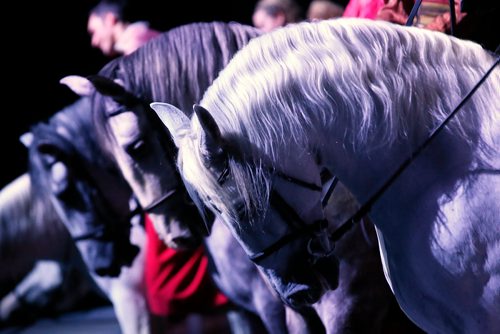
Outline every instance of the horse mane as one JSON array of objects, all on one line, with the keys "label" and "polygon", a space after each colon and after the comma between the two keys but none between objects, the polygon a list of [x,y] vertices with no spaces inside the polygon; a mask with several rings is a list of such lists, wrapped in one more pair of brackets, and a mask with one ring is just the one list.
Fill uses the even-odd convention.
[{"label": "horse mane", "polygon": [[[122,82],[127,90],[147,103],[158,101],[168,102],[177,106],[189,114],[194,103],[200,100],[204,92],[237,51],[247,44],[249,40],[259,35],[259,31],[253,27],[236,23],[212,22],[208,23],[192,23],[172,29],[151,40],[131,54],[116,59],[110,62],[102,68],[99,74],[112,79],[117,79]],[[102,125],[107,124],[103,100],[101,94],[96,94],[94,104],[95,110],[96,124]],[[100,135],[106,136],[107,128],[100,128]]]},{"label": "horse mane", "polygon": [[[255,39],[236,55],[206,92],[200,104],[208,110],[216,120],[223,135],[242,152],[248,151],[248,142],[260,157],[267,157],[279,166],[281,153],[289,151],[292,144],[314,153],[333,129],[344,132],[335,134],[347,147],[369,155],[370,149],[383,147],[405,137],[414,146],[448,115],[494,62],[494,57],[477,44],[422,29],[397,26],[386,22],[355,19],[337,19],[310,23],[293,24]],[[199,123],[195,116],[191,132],[186,132],[179,153],[179,164],[187,181],[196,184],[202,198],[209,199],[232,218],[236,215],[226,203],[232,203],[204,164]],[[466,146],[481,146],[479,133],[483,125],[498,122],[498,114],[487,112],[495,109],[486,97],[498,94],[500,71],[496,70],[475,95],[452,122],[451,130],[462,138]],[[251,161],[249,166],[230,158],[229,163],[240,191],[245,197],[247,211],[260,210],[267,207],[270,182],[266,171]],[[233,138],[235,133],[245,137]],[[342,129],[333,124],[343,124]]]},{"label": "horse mane", "polygon": [[6,256],[19,256],[18,252],[28,245],[32,245],[51,244],[47,238],[51,238],[52,242],[65,230],[51,206],[46,206],[41,202],[37,200],[33,196],[30,178],[28,174],[23,174],[8,184],[0,190],[0,258],[4,260]]}]

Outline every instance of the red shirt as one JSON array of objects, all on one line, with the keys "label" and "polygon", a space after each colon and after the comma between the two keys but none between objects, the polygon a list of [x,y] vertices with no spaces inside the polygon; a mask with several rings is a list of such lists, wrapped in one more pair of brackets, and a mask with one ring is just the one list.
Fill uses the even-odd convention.
[{"label": "red shirt", "polygon": [[203,245],[194,250],[184,250],[180,251],[169,248],[159,239],[150,220],[146,214],[145,221],[147,240],[145,277],[146,289],[146,297],[151,313],[160,316],[182,316],[191,313],[205,313],[228,305],[229,301],[215,286],[208,271],[208,260],[204,252]]}]

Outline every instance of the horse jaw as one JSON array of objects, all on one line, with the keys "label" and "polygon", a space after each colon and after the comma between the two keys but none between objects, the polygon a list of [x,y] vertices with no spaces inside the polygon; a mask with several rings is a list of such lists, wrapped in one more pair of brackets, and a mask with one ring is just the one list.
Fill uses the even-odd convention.
[{"label": "horse jaw", "polygon": [[190,125],[190,120],[181,110],[174,106],[166,103],[154,102],[149,105],[157,114],[160,119],[167,128],[171,135],[173,139],[176,146],[179,147],[179,140],[181,136],[180,133],[182,129],[188,129]]},{"label": "horse jaw", "polygon": [[89,96],[95,92],[95,88],[91,82],[86,78],[81,76],[75,75],[72,75],[61,78],[59,82],[67,86],[74,92],[78,95],[83,97],[84,96]]}]

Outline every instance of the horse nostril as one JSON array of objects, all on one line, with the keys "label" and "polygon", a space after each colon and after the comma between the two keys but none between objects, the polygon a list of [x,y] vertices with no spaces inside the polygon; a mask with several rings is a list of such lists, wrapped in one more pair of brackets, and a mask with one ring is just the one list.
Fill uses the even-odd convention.
[{"label": "horse nostril", "polygon": [[317,290],[305,289],[307,290],[303,290],[297,291],[287,296],[287,302],[293,307],[298,307],[309,306],[315,303],[319,300],[321,296],[321,292]]}]

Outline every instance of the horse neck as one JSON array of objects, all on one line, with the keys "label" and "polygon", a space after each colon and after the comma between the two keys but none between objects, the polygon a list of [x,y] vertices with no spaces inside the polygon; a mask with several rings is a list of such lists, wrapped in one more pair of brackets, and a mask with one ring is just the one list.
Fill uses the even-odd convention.
[{"label": "horse neck", "polygon": [[[418,156],[375,202],[370,212],[375,217],[381,217],[373,220],[378,229],[397,231],[406,228],[411,229],[411,225],[401,224],[388,218],[388,211],[403,219],[413,211],[423,209],[431,202],[436,202],[439,196],[451,192],[456,186],[459,179],[465,175],[472,162],[471,152],[463,147],[463,141],[454,139],[453,135],[442,133]],[[339,145],[327,147],[321,153],[324,158],[324,162],[328,169],[340,179],[354,195],[361,205],[367,202],[385,183],[395,172],[406,159],[412,155],[416,145],[403,140],[375,149],[367,154]],[[329,142],[342,142],[337,138],[331,138]],[[396,230],[393,224],[398,225]],[[420,142],[426,139],[422,138]]]}]

